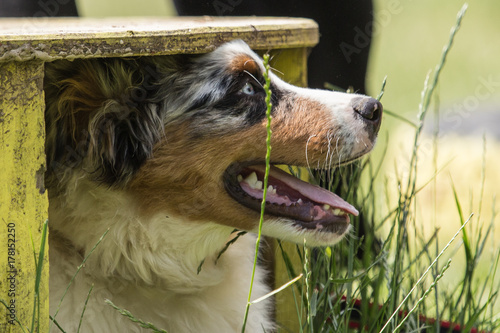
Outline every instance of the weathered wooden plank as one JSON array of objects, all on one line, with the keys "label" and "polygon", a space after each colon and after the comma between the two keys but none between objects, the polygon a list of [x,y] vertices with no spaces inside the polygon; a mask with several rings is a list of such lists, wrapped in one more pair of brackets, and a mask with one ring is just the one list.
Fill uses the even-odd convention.
[{"label": "weathered wooden plank", "polygon": [[[45,155],[44,150],[45,140],[43,82],[43,61],[36,60],[20,63],[10,63],[0,64],[0,241],[1,246],[0,261],[0,297],[9,307],[8,311],[0,303],[0,332],[22,332],[18,325],[13,325],[15,316],[27,329],[31,327],[34,300],[35,272],[35,254],[39,251],[42,224],[47,218],[48,202],[44,187]],[[42,301],[40,309],[40,332],[48,332],[48,260],[46,255],[42,279],[40,297]]]},{"label": "weathered wooden plank", "polygon": [[297,18],[218,18],[208,17],[186,18],[177,18],[77,19],[50,19],[45,18],[33,19],[0,19],[0,61],[23,61],[37,58],[46,61],[61,59],[150,55],[162,55],[184,53],[203,53],[211,51],[221,44],[233,39],[243,39],[254,49],[259,50],[306,47],[311,47],[317,44],[319,37],[317,25],[313,20]]}]

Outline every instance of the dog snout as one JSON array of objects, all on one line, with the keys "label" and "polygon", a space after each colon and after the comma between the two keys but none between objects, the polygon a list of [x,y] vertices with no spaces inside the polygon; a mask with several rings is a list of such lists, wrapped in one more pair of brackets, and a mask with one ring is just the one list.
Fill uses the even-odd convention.
[{"label": "dog snout", "polygon": [[351,105],[353,109],[357,114],[361,115],[364,121],[372,125],[376,130],[380,125],[383,108],[382,104],[377,100],[373,98],[369,97],[361,97],[352,100]]}]

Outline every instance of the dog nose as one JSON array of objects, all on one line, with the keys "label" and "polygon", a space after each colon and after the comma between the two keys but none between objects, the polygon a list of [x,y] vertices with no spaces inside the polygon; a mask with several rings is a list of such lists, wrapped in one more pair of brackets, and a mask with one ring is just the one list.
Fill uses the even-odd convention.
[{"label": "dog nose", "polygon": [[383,109],[382,104],[377,100],[373,98],[369,97],[361,97],[352,100],[351,105],[354,111],[363,117],[366,121],[371,122],[377,127],[381,121],[381,117]]}]

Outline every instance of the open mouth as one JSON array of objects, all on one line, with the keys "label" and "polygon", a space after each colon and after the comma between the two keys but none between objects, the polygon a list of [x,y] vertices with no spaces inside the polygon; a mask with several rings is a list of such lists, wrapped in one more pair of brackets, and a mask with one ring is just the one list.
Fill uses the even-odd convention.
[{"label": "open mouth", "polygon": [[[335,194],[318,186],[312,185],[297,178],[281,170],[275,166],[271,166],[269,176],[265,207],[265,213],[271,215],[290,219],[294,221],[296,226],[303,229],[309,229],[340,234],[345,233],[350,224],[349,214],[357,216],[358,212],[354,207]],[[263,184],[265,169],[265,165],[257,165],[245,166],[235,163],[228,168],[224,174],[224,182],[226,190],[232,198],[241,204],[260,213],[263,194]]]}]

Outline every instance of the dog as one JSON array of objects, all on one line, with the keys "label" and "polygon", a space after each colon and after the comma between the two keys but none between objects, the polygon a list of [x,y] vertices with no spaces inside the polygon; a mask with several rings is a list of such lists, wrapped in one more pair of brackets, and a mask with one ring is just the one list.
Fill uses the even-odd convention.
[{"label": "dog", "polygon": [[[252,272],[254,252],[262,199],[266,149],[266,108],[262,60],[243,42],[237,40],[224,44],[209,54],[63,61],[47,64],[45,80],[47,155],[46,185],[49,190],[50,262],[50,311],[54,321],[50,331],[83,332],[141,332],[146,331],[105,303],[107,299],[141,319],[169,332],[237,332],[241,330]],[[272,155],[262,235],[312,246],[329,246],[339,241],[349,231],[349,215],[359,214],[354,207],[329,191],[297,179],[274,165],[280,164],[323,169],[342,165],[358,159],[373,148],[381,121],[382,104],[367,96],[294,87],[270,72],[272,99]],[[269,298],[251,306],[245,332],[271,332],[276,328],[271,317],[272,303]],[[265,282],[266,270],[257,266],[252,298],[265,296],[270,290]],[[240,237],[217,259],[237,230],[250,232]],[[72,281],[79,265],[81,269]]]}]

